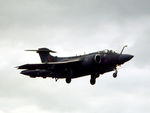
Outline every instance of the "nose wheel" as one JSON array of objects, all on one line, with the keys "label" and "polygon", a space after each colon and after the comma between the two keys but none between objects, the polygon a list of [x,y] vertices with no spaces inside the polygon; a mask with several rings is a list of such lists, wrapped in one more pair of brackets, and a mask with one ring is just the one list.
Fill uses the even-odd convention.
[{"label": "nose wheel", "polygon": [[116,78],[117,76],[117,72],[118,74],[117,68],[113,74],[113,77]]}]

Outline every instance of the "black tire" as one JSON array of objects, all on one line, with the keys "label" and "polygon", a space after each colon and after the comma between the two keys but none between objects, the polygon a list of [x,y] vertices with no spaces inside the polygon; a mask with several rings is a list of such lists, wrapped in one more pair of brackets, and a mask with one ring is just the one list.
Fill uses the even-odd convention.
[{"label": "black tire", "polygon": [[91,78],[90,81],[91,85],[94,85],[96,83],[96,79],[95,78]]},{"label": "black tire", "polygon": [[113,77],[116,78],[117,77],[117,73],[113,73]]},{"label": "black tire", "polygon": [[66,78],[66,83],[69,83],[67,84],[71,83],[71,78]]}]

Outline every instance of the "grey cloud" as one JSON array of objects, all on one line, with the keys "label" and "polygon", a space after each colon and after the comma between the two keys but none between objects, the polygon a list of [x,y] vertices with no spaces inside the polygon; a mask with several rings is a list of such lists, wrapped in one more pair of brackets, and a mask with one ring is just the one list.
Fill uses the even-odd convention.
[{"label": "grey cloud", "polygon": [[121,17],[122,20],[133,17],[138,18],[142,16],[149,15],[149,1],[147,0],[142,1],[138,0],[121,1],[115,0],[104,0],[106,1],[100,0],[93,0],[95,1],[88,0],[78,1],[80,0],[74,1],[65,0],[59,1],[61,0],[56,0],[55,2],[51,0],[51,1],[44,0],[44,1],[39,0],[35,1],[34,0],[30,1],[17,1],[19,0],[10,1],[6,0],[8,1],[3,1],[1,4],[1,13],[0,11],[1,19],[1,23],[3,26],[8,25],[15,24],[31,26],[31,25],[36,26],[38,23],[38,25],[47,24],[51,26],[62,25],[62,26],[67,25],[73,24],[76,25],[86,25],[86,24],[90,25],[97,24],[97,22],[106,20],[111,21],[117,20],[118,21],[119,21]]}]

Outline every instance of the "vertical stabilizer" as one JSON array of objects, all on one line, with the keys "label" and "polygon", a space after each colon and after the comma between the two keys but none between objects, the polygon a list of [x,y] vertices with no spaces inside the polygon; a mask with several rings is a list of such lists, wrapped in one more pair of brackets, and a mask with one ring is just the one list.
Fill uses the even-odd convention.
[{"label": "vertical stabilizer", "polygon": [[28,51],[37,51],[35,52],[39,53],[40,59],[41,57],[41,61],[42,63],[55,62],[57,60],[56,57],[52,56],[50,53],[50,52],[53,53],[57,53],[54,51],[50,50],[47,48],[40,48],[37,50],[25,50]]}]

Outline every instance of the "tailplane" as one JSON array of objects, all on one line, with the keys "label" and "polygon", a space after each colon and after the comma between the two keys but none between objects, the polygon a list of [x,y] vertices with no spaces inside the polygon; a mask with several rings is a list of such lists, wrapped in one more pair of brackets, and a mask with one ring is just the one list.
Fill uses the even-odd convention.
[{"label": "tailplane", "polygon": [[56,57],[53,56],[49,53],[56,53],[56,51],[49,50],[48,48],[40,48],[37,50],[24,50],[27,51],[34,51],[38,53],[39,53],[40,59],[41,57],[41,61],[42,63],[55,62],[57,60]]}]

